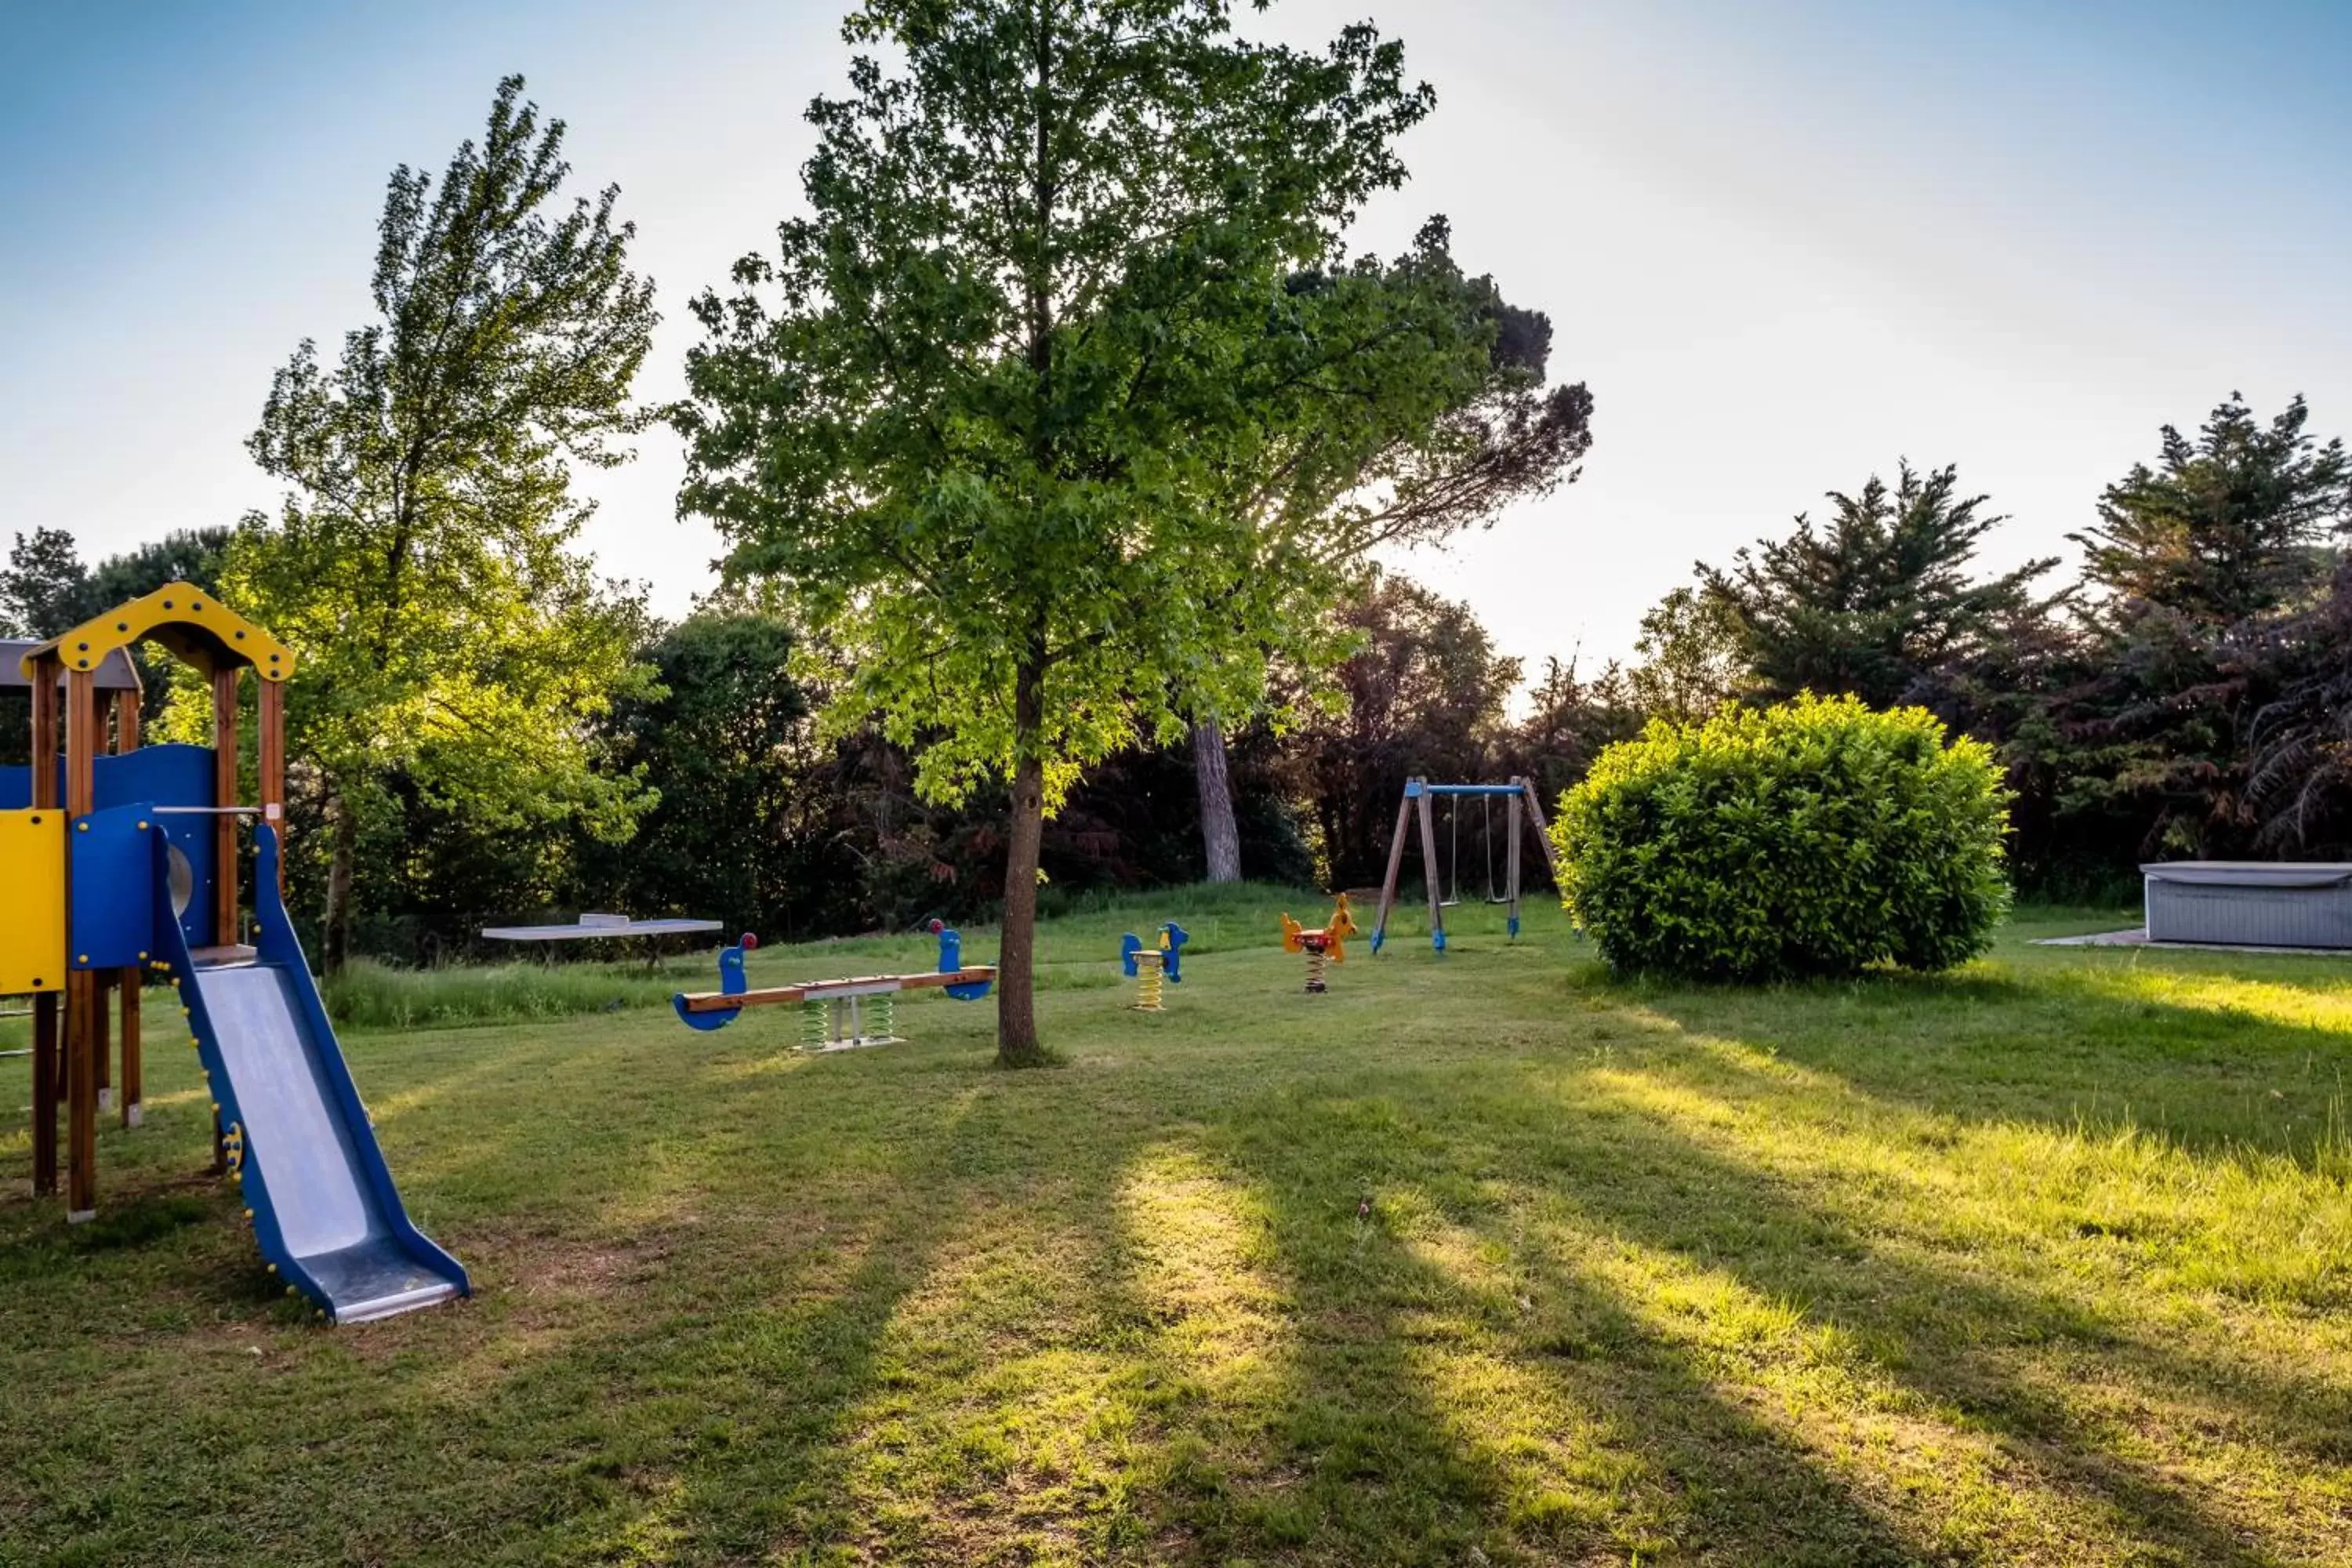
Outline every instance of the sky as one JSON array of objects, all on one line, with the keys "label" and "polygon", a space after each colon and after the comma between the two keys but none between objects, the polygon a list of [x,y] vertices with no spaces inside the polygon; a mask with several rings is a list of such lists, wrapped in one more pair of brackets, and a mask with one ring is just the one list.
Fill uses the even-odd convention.
[{"label": "sky", "polygon": [[[1366,209],[1352,245],[1391,253],[1432,213],[1452,219],[1457,259],[1554,321],[1553,374],[1593,390],[1596,441],[1579,481],[1402,569],[1473,605],[1502,649],[1527,661],[1628,656],[1643,610],[1693,573],[1899,463],[1949,465],[2008,521],[1987,543],[1988,568],[2067,552],[2104,487],[2235,391],[2266,416],[2300,391],[2320,435],[2352,434],[2352,0],[1281,0],[1243,31],[1311,44],[1363,17],[1401,39],[1439,106],[1401,148],[1412,178]],[[411,0],[403,5],[116,3],[0,6],[0,540],[42,524],[70,529],[93,558],[174,529],[229,521],[276,496],[244,450],[275,370],[306,336],[330,347],[365,319],[375,221],[394,165],[437,166],[482,123],[497,79],[519,70],[546,113],[564,119],[579,188],[615,184],[666,318],[639,387],[648,400],[676,395],[695,329],[685,305],[797,208],[808,100],[844,85],[839,1]],[[680,615],[713,583],[716,534],[674,514],[681,454],[658,430],[628,468],[588,479],[600,508],[584,538],[607,574],[646,584],[658,611]]]}]

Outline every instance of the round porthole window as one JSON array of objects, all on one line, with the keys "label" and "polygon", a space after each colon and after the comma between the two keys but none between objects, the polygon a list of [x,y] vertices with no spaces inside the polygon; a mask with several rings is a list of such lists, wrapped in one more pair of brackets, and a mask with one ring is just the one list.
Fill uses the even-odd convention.
[{"label": "round porthole window", "polygon": [[174,916],[184,915],[193,900],[194,889],[192,865],[177,844],[168,845],[168,887]]}]

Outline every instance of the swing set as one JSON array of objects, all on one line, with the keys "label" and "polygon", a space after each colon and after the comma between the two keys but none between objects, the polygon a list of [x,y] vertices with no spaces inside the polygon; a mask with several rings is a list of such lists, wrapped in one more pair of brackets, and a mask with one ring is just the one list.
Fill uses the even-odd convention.
[{"label": "swing set", "polygon": [[[1507,934],[1515,940],[1520,926],[1522,829],[1530,823],[1548,866],[1557,879],[1558,868],[1533,782],[1522,776],[1505,784],[1433,784],[1414,776],[1407,780],[1400,805],[1370,948],[1376,955],[1384,944],[1387,921],[1398,900],[1399,881],[1411,827],[1417,817],[1424,868],[1433,951],[1442,954],[1448,946],[1443,911],[1460,903],[1459,834],[1463,800],[1476,797],[1482,814],[1481,837],[1486,887],[1485,902],[1507,905]],[[1441,796],[1450,803],[1451,879],[1440,879],[1433,803]],[[1506,802],[1507,825],[1504,884],[1498,893],[1495,878],[1492,805],[1498,797]],[[1453,897],[1445,897],[1444,881],[1451,879]]]}]

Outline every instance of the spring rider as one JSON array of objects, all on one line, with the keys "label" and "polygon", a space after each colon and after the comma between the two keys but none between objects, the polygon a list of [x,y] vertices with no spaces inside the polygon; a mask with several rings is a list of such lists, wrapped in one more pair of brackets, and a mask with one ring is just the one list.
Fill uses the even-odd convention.
[{"label": "spring rider", "polygon": [[1134,932],[1125,933],[1121,942],[1122,973],[1138,981],[1136,997],[1131,1009],[1156,1013],[1164,1011],[1163,997],[1164,984],[1181,984],[1181,950],[1190,934],[1172,922],[1165,922],[1158,929],[1156,947],[1147,947]]},{"label": "spring rider", "polygon": [[1307,975],[1305,990],[1311,994],[1328,992],[1327,964],[1345,962],[1344,939],[1358,934],[1358,928],[1352,921],[1348,895],[1337,894],[1335,907],[1326,925],[1319,929],[1305,929],[1286,912],[1282,917],[1285,951],[1307,954]]}]

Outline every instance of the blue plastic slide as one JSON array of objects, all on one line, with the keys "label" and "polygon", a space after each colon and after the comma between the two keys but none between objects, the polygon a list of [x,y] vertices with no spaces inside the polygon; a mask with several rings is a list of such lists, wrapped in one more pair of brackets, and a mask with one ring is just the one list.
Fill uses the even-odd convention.
[{"label": "blue plastic slide", "polygon": [[262,1256],[287,1285],[340,1324],[379,1319],[470,1293],[463,1266],[417,1231],[405,1214],[279,895],[278,842],[271,825],[256,825],[256,949],[229,957],[192,955],[173,902],[168,831],[154,834],[155,936],[188,1016]]}]

